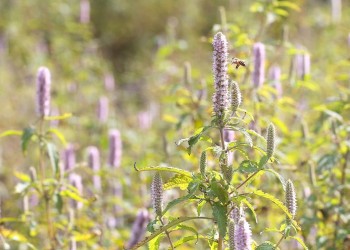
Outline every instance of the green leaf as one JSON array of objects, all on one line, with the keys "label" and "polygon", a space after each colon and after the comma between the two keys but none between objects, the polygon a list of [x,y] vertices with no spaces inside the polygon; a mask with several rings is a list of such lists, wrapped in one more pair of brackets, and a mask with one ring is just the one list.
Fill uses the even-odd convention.
[{"label": "green leaf", "polygon": [[30,182],[31,180],[30,176],[21,172],[15,171],[14,170],[14,175],[20,180],[24,182]]},{"label": "green leaf", "polygon": [[68,197],[76,201],[82,202],[87,204],[88,202],[87,200],[82,197],[77,193],[67,189],[62,191],[61,190],[60,195],[63,197]]},{"label": "green leaf", "polygon": [[23,132],[24,131],[14,130],[8,130],[0,134],[0,138],[3,137],[9,136],[11,135],[22,136]]},{"label": "green leaf", "polygon": [[276,249],[274,244],[268,241],[267,241],[263,243],[258,246],[257,246],[256,250],[274,250]]},{"label": "green leaf", "polygon": [[59,155],[54,144],[47,142],[49,143],[46,143],[47,150],[50,161],[52,167],[54,172],[57,174],[61,173],[60,172],[59,167]]},{"label": "green leaf", "polygon": [[253,207],[251,203],[246,199],[242,199],[241,202],[243,202],[251,211],[254,217],[256,223],[258,223],[258,221],[257,216]]},{"label": "green leaf", "polygon": [[54,128],[51,128],[46,132],[51,133],[57,136],[57,137],[61,142],[63,145],[64,146],[68,145],[67,144],[67,142],[64,136],[59,130]]},{"label": "green leaf", "polygon": [[260,170],[259,164],[254,161],[249,160],[245,160],[241,162],[239,167],[238,170],[242,173],[253,173],[258,171],[259,170]]},{"label": "green leaf", "polygon": [[269,159],[266,155],[264,156],[260,159],[259,164],[258,163],[259,168],[263,168],[268,161]]},{"label": "green leaf", "polygon": [[[184,237],[183,237],[179,240],[177,241],[173,244],[174,248],[178,247],[182,245],[187,242],[195,240],[198,241],[198,237],[194,236],[186,236]],[[199,236],[199,238],[206,238],[203,236]]]},{"label": "green leaf", "polygon": [[254,190],[252,194],[254,194],[260,197],[265,198],[269,200],[279,207],[288,217],[292,222],[295,227],[299,230],[300,230],[300,228],[296,222],[296,221],[293,220],[292,216],[285,205],[279,200],[275,197],[269,194],[264,192],[261,190],[256,190],[255,192]]},{"label": "green leaf", "polygon": [[168,204],[164,210],[163,209],[163,214],[164,214],[171,208],[176,205],[189,199],[193,197],[194,193],[198,190],[199,184],[200,183],[194,182],[193,182],[189,184],[189,192],[188,194],[184,196],[174,200],[168,203]]},{"label": "green leaf", "polygon": [[185,175],[177,174],[176,175],[168,180],[163,186],[164,190],[172,189],[173,188],[178,187],[182,190],[186,190],[189,184],[192,180],[193,179]]},{"label": "green leaf", "polygon": [[21,139],[21,148],[23,153],[25,154],[27,150],[28,143],[29,143],[32,137],[35,133],[35,130],[33,128],[27,127],[29,128],[25,128],[23,131]]},{"label": "green leaf", "polygon": [[211,126],[205,126],[201,128],[196,131],[194,135],[190,137],[188,141],[189,146],[188,149],[187,147],[188,151],[189,156],[191,153],[192,147],[199,141],[201,137],[207,130],[211,128]]},{"label": "green leaf", "polygon": [[161,240],[163,239],[165,235],[164,234],[160,234],[150,241],[148,247],[149,245],[149,250],[159,250]]},{"label": "green leaf", "polygon": [[225,188],[219,183],[215,181],[214,180],[211,184],[211,189],[216,197],[224,204],[227,203],[228,199],[228,194]]},{"label": "green leaf", "polygon": [[253,146],[253,142],[251,137],[249,133],[245,130],[242,129],[240,130],[239,131],[244,134],[246,140],[246,144],[247,142],[251,148]]},{"label": "green leaf", "polygon": [[53,202],[54,200],[55,207],[60,214],[62,213],[63,205],[63,200],[60,194],[58,193],[56,193],[53,197]]},{"label": "green leaf", "polygon": [[227,228],[227,218],[228,220],[227,211],[227,207],[220,204],[221,203],[215,202],[214,202],[212,207],[213,209],[213,214],[214,218],[218,224],[219,234],[221,237],[225,237]]},{"label": "green leaf", "polygon": [[280,7],[284,7],[295,10],[296,11],[300,11],[300,7],[296,4],[292,2],[288,1],[278,1],[277,0],[276,5]]},{"label": "green leaf", "polygon": [[304,242],[300,237],[294,236],[292,236],[288,237],[294,239],[300,243],[305,250],[309,249],[308,248]]},{"label": "green leaf", "polygon": [[206,217],[182,217],[172,221],[163,227],[156,231],[151,235],[145,238],[145,239],[138,243],[129,250],[135,250],[149,242],[159,235],[166,231],[167,230],[183,222],[191,220],[201,219],[212,220],[212,218]]},{"label": "green leaf", "polygon": [[72,114],[70,113],[65,113],[59,116],[52,116],[44,117],[44,120],[50,121],[55,120],[61,120],[66,119],[72,117]]},{"label": "green leaf", "polygon": [[191,172],[181,169],[172,167],[164,166],[151,166],[153,167],[148,167],[140,169],[134,168],[138,171],[162,171],[171,172],[183,175],[188,177],[192,177],[192,176]]},{"label": "green leaf", "polygon": [[284,188],[285,188],[285,184],[286,182],[284,178],[278,173],[274,170],[272,169],[264,169],[263,171],[269,172],[273,174],[278,178],[281,183],[283,187]]},{"label": "green leaf", "polygon": [[205,202],[207,201],[203,200],[200,202],[199,203],[197,206],[197,212],[198,216],[200,216],[203,206],[207,203]]},{"label": "green leaf", "polygon": [[158,220],[156,219],[154,220],[149,222],[147,226],[147,231],[152,233],[155,232],[154,224],[155,226],[158,222]]},{"label": "green leaf", "polygon": [[181,224],[180,224],[175,227],[177,228],[175,228],[171,231],[180,230],[186,230],[191,232],[195,234],[194,236],[196,240],[197,241],[198,241],[199,235],[196,229],[192,227]]},{"label": "green leaf", "polygon": [[273,11],[274,13],[278,15],[283,17],[287,17],[289,15],[288,11],[285,10],[280,8],[275,8]]}]

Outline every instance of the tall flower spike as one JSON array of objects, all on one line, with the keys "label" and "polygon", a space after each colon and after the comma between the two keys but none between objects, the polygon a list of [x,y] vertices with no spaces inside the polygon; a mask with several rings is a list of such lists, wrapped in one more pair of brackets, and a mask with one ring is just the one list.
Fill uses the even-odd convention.
[{"label": "tall flower spike", "polygon": [[271,66],[269,73],[269,77],[272,83],[272,85],[275,89],[277,93],[277,97],[280,98],[282,97],[282,91],[283,93],[282,87],[281,80],[280,82],[281,74],[281,68],[277,66],[273,66],[272,68]]},{"label": "tall flower spike", "polygon": [[72,170],[75,166],[76,162],[75,152],[74,150],[74,146],[71,144],[69,144],[66,148],[63,153],[64,167],[64,172]]},{"label": "tall flower spike", "polygon": [[237,224],[238,224],[239,220],[244,216],[244,211],[243,206],[240,206],[234,205],[234,207],[231,212],[230,216],[234,223]]},{"label": "tall flower spike", "polygon": [[242,98],[238,83],[234,81],[231,81],[232,90],[231,93],[231,102],[232,110],[234,113],[241,104]]},{"label": "tall flower spike", "polygon": [[120,133],[117,129],[114,129],[110,131],[109,136],[109,155],[108,162],[109,166],[117,168],[120,167],[121,162],[122,150],[122,145]]},{"label": "tall flower spike", "polygon": [[98,172],[100,169],[100,154],[98,148],[94,146],[91,146],[87,148],[88,160],[88,166],[92,169],[93,173],[93,185],[95,189],[95,190],[100,191],[101,189],[101,179],[99,175],[98,176]]},{"label": "tall flower spike", "polygon": [[275,128],[273,124],[271,123],[268,128],[267,133],[267,157],[270,158],[273,156],[275,149]]},{"label": "tall flower spike", "polygon": [[227,109],[229,104],[228,93],[228,88],[229,90],[228,84],[227,67],[228,49],[226,37],[220,32],[214,36],[213,45],[213,70],[214,76],[215,92],[213,96],[213,106],[216,116],[221,117]]},{"label": "tall flower spike", "polygon": [[51,79],[51,75],[49,69],[45,67],[41,67],[38,69],[37,78],[37,108],[36,106],[37,113],[40,117],[44,117],[49,115],[50,109],[50,95]]},{"label": "tall flower spike", "polygon": [[205,176],[207,165],[207,155],[206,151],[203,151],[200,158],[200,173],[203,175],[201,176]]},{"label": "tall flower spike", "polygon": [[237,224],[235,225],[234,234],[234,242],[235,250],[251,250],[252,241],[251,236],[252,235],[250,227],[248,223],[245,219],[246,218],[241,218]]},{"label": "tall flower spike", "polygon": [[291,180],[288,180],[286,184],[285,196],[286,200],[286,206],[291,214],[293,219],[295,219],[294,218],[296,214],[297,207],[296,200],[296,195],[295,191],[294,186]]},{"label": "tall flower spike", "polygon": [[161,216],[162,215],[163,197],[163,184],[161,176],[159,172],[157,172],[154,177],[152,182],[151,189],[152,204],[154,209],[157,216]]},{"label": "tall flower spike", "polygon": [[[69,181],[72,186],[76,188],[77,191],[80,196],[83,194],[83,188],[82,177],[79,175],[75,173],[71,173],[69,176]],[[79,201],[73,200],[72,201],[72,206],[76,209],[82,209],[83,207],[83,203]]]},{"label": "tall flower spike", "polygon": [[228,234],[229,236],[229,250],[235,250],[234,239],[234,235],[235,223],[231,220],[229,220]]},{"label": "tall flower spike", "polygon": [[253,81],[253,86],[256,88],[258,88],[262,86],[264,82],[265,78],[265,47],[263,43],[255,43],[253,49],[253,58],[254,64],[253,77],[252,75]]},{"label": "tall flower spike", "polygon": [[136,245],[139,241],[141,241],[145,234],[147,225],[150,219],[150,217],[148,211],[145,209],[141,209],[138,213],[135,221],[132,227],[131,237],[126,246],[126,249],[129,249]]},{"label": "tall flower spike", "polygon": [[85,24],[89,23],[90,19],[90,4],[89,0],[81,0],[80,3],[80,22],[84,24]]},{"label": "tall flower spike", "polygon": [[101,97],[100,98],[98,104],[97,114],[99,122],[104,123],[106,123],[108,120],[109,102],[108,98],[104,96],[103,96]]}]

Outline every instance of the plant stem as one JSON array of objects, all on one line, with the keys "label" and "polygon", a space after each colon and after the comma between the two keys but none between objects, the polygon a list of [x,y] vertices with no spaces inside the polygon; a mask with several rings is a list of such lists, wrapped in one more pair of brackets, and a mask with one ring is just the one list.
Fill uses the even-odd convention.
[{"label": "plant stem", "polygon": [[256,172],[251,175],[244,181],[236,187],[236,190],[240,188],[241,187],[246,183],[259,172],[260,172],[260,170]]},{"label": "plant stem", "polygon": [[43,139],[43,130],[44,120],[42,117],[39,122],[39,162],[41,174],[41,183],[44,201],[45,203],[45,212],[47,223],[47,231],[50,242],[50,249],[55,249],[55,242],[53,229],[51,217],[50,212],[50,196],[45,186],[44,181],[46,177],[44,162],[44,158]]},{"label": "plant stem", "polygon": [[221,250],[222,250],[223,244],[223,239],[220,235],[218,241],[218,248],[216,249]]},{"label": "plant stem", "polygon": [[284,233],[278,242],[275,247],[276,250],[277,248],[280,244],[284,238]]},{"label": "plant stem", "polygon": [[[168,239],[171,249],[174,249],[170,236],[169,232],[166,230],[165,229],[165,233]],[[162,219],[160,217],[160,221],[163,226],[165,225]]]},{"label": "plant stem", "polygon": [[[225,150],[226,148],[224,138],[224,128],[222,125],[220,128],[220,135],[222,150]],[[223,246],[223,239],[225,236],[224,234],[223,236],[219,234],[218,243],[218,245],[217,250],[222,250]]]}]

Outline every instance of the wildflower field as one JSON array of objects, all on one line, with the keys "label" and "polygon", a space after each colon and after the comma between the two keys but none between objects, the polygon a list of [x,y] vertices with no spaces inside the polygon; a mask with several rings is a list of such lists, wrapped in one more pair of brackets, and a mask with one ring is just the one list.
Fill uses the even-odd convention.
[{"label": "wildflower field", "polygon": [[222,0],[215,1],[183,0],[51,0],[0,0],[0,126],[0,249],[30,250],[177,249],[247,250],[300,249],[347,250],[350,246],[350,2],[345,0]]}]

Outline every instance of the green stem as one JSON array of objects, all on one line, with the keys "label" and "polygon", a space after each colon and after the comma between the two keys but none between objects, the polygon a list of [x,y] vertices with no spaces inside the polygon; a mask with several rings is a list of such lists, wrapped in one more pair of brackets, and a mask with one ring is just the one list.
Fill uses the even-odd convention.
[{"label": "green stem", "polygon": [[259,172],[260,172],[260,170],[256,172],[251,175],[244,181],[236,187],[236,191],[237,190],[250,180],[252,178]]},{"label": "green stem", "polygon": [[55,249],[55,242],[53,228],[51,216],[50,211],[50,196],[45,186],[44,181],[46,177],[44,162],[44,157],[43,138],[43,134],[44,118],[41,118],[39,122],[39,163],[41,174],[41,183],[43,196],[45,204],[45,214],[47,222],[47,231],[50,243],[49,242],[50,248],[51,249]]},{"label": "green stem", "polygon": [[[168,239],[171,249],[174,249],[174,247],[171,240],[170,235],[168,231],[169,230],[165,230],[165,233]],[[160,217],[160,221],[163,226],[165,225],[162,219]]]},{"label": "green stem", "polygon": [[172,227],[173,227],[183,222],[191,220],[202,219],[213,220],[213,218],[207,217],[181,217],[183,218],[179,218],[169,223],[155,232],[151,235],[147,237],[142,241],[140,242],[130,249],[130,250],[134,250],[144,245],[159,235]]}]

